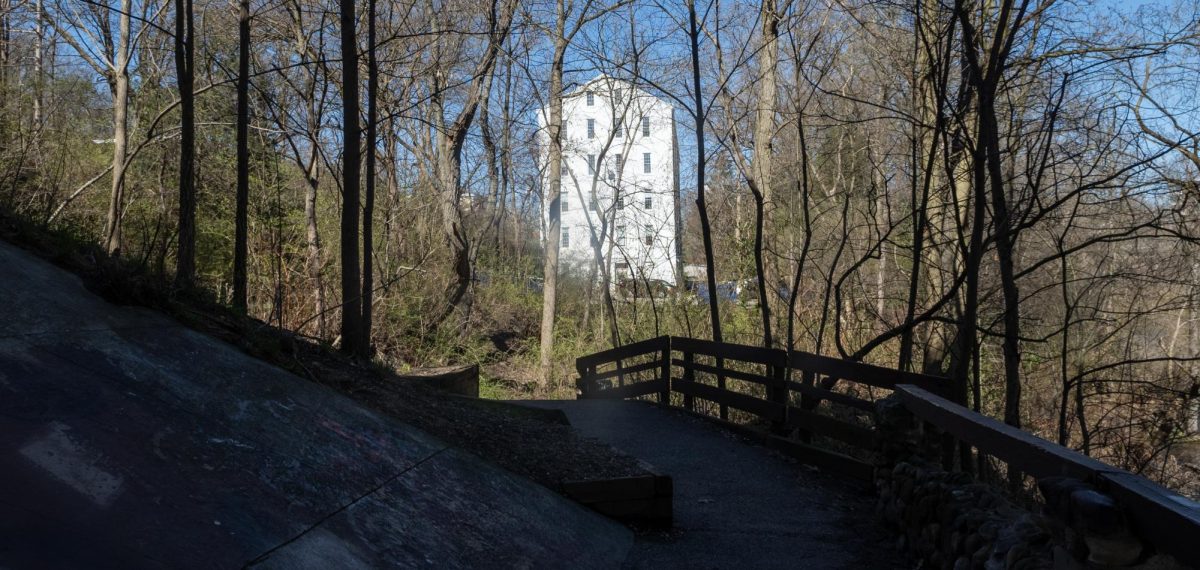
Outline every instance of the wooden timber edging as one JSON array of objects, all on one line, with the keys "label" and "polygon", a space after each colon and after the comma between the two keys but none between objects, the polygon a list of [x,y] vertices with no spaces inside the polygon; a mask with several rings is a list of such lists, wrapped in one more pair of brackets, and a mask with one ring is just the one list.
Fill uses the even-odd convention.
[{"label": "wooden timber edging", "polygon": [[900,384],[895,388],[905,407],[916,416],[958,439],[975,447],[982,453],[986,453],[1035,478],[1064,476],[1092,483],[1115,499],[1122,507],[1139,535],[1154,544],[1155,548],[1172,556],[1183,563],[1200,569],[1200,550],[1195,543],[1200,537],[1200,504],[1142,477],[1053,443],[953,403],[918,386]]},{"label": "wooden timber edging", "polygon": [[642,466],[647,473],[639,476],[562,482],[563,494],[596,511],[619,521],[653,527],[670,527],[673,519],[673,479],[669,476],[660,474],[643,462]]},{"label": "wooden timber edging", "polygon": [[474,398],[479,398],[479,364],[468,364],[433,368],[415,369],[398,375],[402,378],[425,383],[435,388],[452,394]]}]

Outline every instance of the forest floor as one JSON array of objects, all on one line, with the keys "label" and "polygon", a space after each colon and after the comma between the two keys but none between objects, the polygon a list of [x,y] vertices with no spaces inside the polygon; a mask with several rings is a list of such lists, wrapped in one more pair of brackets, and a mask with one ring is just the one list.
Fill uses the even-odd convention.
[{"label": "forest floor", "polygon": [[250,355],[315,382],[333,388],[355,400],[558,492],[563,481],[630,476],[645,472],[636,460],[601,442],[580,436],[568,425],[547,414],[493,401],[472,399],[445,393],[417,380],[405,378],[390,368],[348,357],[330,347],[235,312],[198,294],[178,294],[161,278],[112,259],[90,242],[0,216],[0,238],[23,248],[79,276],[89,290],[115,304],[147,307],[166,313],[187,326],[229,343]]}]

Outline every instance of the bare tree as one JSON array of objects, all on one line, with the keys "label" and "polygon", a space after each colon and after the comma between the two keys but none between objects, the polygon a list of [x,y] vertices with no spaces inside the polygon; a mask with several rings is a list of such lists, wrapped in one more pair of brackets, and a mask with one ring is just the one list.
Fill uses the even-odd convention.
[{"label": "bare tree", "polygon": [[371,343],[374,289],[373,240],[373,224],[375,199],[376,163],[378,140],[378,93],[379,73],[376,32],[377,6],[376,0],[368,0],[367,11],[368,38],[367,43],[367,83],[366,154],[365,191],[362,215],[363,250],[362,281],[362,326],[361,341],[364,346],[363,350],[369,353]]},{"label": "bare tree", "polygon": [[360,183],[361,154],[360,149],[358,52],[355,1],[341,0],[340,5],[340,33],[342,84],[342,137],[343,141],[342,184],[343,195],[340,234],[342,307],[341,320],[342,351],[357,356],[365,356],[369,348],[362,334],[362,290],[359,251],[360,228],[361,224]]},{"label": "bare tree", "polygon": [[175,59],[177,80],[180,93],[181,125],[180,132],[178,246],[175,282],[177,287],[185,289],[194,286],[196,266],[195,253],[196,230],[195,226],[196,200],[194,167],[195,157],[194,32],[192,0],[175,0],[176,15],[175,40]]},{"label": "bare tree", "polygon": [[128,116],[130,92],[130,63],[138,40],[132,34],[133,0],[121,0],[116,14],[117,30],[112,29],[108,5],[88,5],[81,11],[60,1],[56,5],[56,14],[47,20],[63,40],[99,75],[105,78],[112,99],[113,147],[111,166],[111,190],[103,235],[105,250],[112,255],[119,255],[122,246],[121,221],[125,202],[124,189],[127,162],[126,155],[129,136]]},{"label": "bare tree", "polygon": [[232,305],[243,312],[247,310],[248,213],[249,193],[249,79],[250,43],[250,13],[249,0],[238,0],[238,38],[237,117],[236,131],[237,147],[237,180],[234,245],[233,294]]},{"label": "bare tree", "polygon": [[[439,159],[437,175],[443,235],[451,250],[454,278],[447,292],[447,302],[444,310],[432,323],[437,326],[456,311],[465,302],[473,276],[469,241],[460,204],[463,191],[461,180],[461,169],[463,148],[481,102],[488,97],[491,84],[491,76],[499,54],[511,29],[515,8],[515,0],[492,0],[488,9],[486,43],[483,55],[473,70],[466,95],[455,118],[448,124],[443,123],[445,79],[440,72],[435,72],[435,85],[432,99],[437,125],[435,136]],[[437,22],[441,15],[434,17],[436,35],[442,24]]]},{"label": "bare tree", "polygon": [[707,114],[702,91],[700,59],[700,42],[701,31],[698,21],[695,0],[687,0],[688,22],[687,32],[691,57],[693,106],[691,110],[694,127],[696,154],[696,201],[701,228],[706,269],[706,275],[712,339],[717,342],[722,342],[722,337],[713,243],[706,198],[707,191],[706,180],[706,169],[705,126]]},{"label": "bare tree", "polygon": [[540,355],[541,381],[545,386],[551,382],[559,266],[559,253],[561,226],[561,213],[560,208],[563,152],[562,145],[564,80],[563,75],[566,52],[573,39],[585,25],[614,9],[619,3],[603,9],[592,0],[585,0],[576,12],[574,0],[556,0],[553,29],[548,30],[552,44],[552,52],[549,71],[549,100],[546,119],[548,150],[546,158],[547,186],[544,190],[543,205],[547,213],[544,236],[543,285],[543,298],[540,333]]},{"label": "bare tree", "polygon": [[[279,51],[281,61],[275,62],[280,83],[274,90],[255,83],[251,84],[264,102],[266,111],[282,134],[291,159],[302,174],[305,185],[303,208],[305,243],[307,254],[306,271],[313,295],[313,315],[309,321],[315,321],[316,337],[327,338],[327,305],[323,273],[324,264],[318,214],[318,194],[321,184],[325,124],[326,106],[330,97],[330,73],[325,69],[320,51],[325,42],[326,21],[330,14],[320,12],[311,34],[305,17],[308,11],[297,1],[286,4],[286,21],[280,25],[284,35],[278,39],[288,47]],[[294,56],[299,65],[292,67],[284,65],[290,56]]]},{"label": "bare tree", "polygon": [[[1028,1],[1024,0],[1018,5],[1012,0],[1003,0],[992,28],[991,42],[987,46],[987,60],[982,61],[976,44],[979,28],[963,1],[959,0],[954,8],[963,32],[963,46],[968,68],[968,77],[978,103],[978,138],[973,156],[975,217],[969,254],[975,265],[966,269],[977,274],[982,245],[983,210],[989,194],[985,193],[985,181],[989,185],[995,235],[1004,301],[1005,423],[1019,427],[1021,390],[1019,341],[1020,337],[1020,298],[1014,273],[1013,252],[1015,238],[1012,233],[1013,221],[1009,214],[1001,153],[1000,136],[996,107],[996,97],[1009,55],[1024,20]],[[969,331],[960,330],[960,355],[971,354],[975,349],[974,318],[964,320]],[[968,275],[967,300],[968,312],[974,312],[977,276]],[[966,383],[965,364],[960,364],[955,376],[957,382]],[[963,357],[963,363],[971,360]]]}]

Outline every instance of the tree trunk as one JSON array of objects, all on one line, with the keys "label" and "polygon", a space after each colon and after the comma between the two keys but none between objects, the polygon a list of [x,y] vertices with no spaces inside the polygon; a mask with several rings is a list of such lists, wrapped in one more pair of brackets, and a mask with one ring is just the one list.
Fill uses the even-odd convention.
[{"label": "tree trunk", "polygon": [[547,219],[544,243],[543,305],[540,334],[540,378],[543,386],[549,385],[552,372],[551,368],[554,342],[554,329],[556,310],[561,222],[560,197],[561,192],[562,162],[563,67],[567,43],[565,35],[566,15],[562,0],[559,0],[554,53],[551,65],[548,123],[549,151],[547,159],[548,183],[543,203],[547,211]]},{"label": "tree trunk", "polygon": [[760,77],[758,83],[758,101],[755,113],[755,125],[752,174],[759,189],[762,193],[765,204],[770,208],[773,199],[772,184],[774,116],[776,111],[777,89],[776,69],[778,60],[779,42],[779,16],[776,0],[763,0],[760,15],[762,22],[762,44],[759,55],[760,61]]},{"label": "tree trunk", "polygon": [[686,294],[686,282],[683,240],[684,230],[683,226],[681,186],[680,175],[680,154],[676,120],[672,111],[671,122],[672,160],[672,187],[674,234],[674,248],[676,259],[675,269],[677,290]]},{"label": "tree trunk", "polygon": [[976,145],[971,160],[974,165],[973,169],[971,207],[973,213],[969,229],[969,235],[963,271],[965,272],[965,287],[963,303],[963,310],[957,329],[957,353],[953,358],[954,363],[951,399],[961,405],[966,405],[966,392],[973,352],[977,349],[977,332],[979,289],[979,271],[983,254],[983,233],[985,221],[986,205],[985,179],[983,167],[984,159],[981,145]]},{"label": "tree trunk", "polygon": [[[898,367],[902,370],[915,370],[913,351],[915,333],[913,325],[923,277],[926,233],[930,226],[931,195],[939,189],[936,162],[939,151],[939,145],[945,130],[945,115],[943,111],[948,73],[954,26],[951,18],[944,44],[945,50],[940,59],[932,59],[924,46],[931,45],[938,46],[928,38],[931,32],[936,40],[938,30],[933,27],[938,18],[939,4],[922,2],[917,7],[914,28],[914,66],[911,80],[915,88],[914,99],[915,115],[921,119],[911,128],[911,199],[914,224],[911,252],[912,264],[909,283],[905,317],[905,328],[901,334]],[[930,337],[942,346],[934,350],[939,356],[925,361],[925,373],[941,374],[940,364],[945,355],[943,323],[934,322]],[[953,219],[938,209],[939,235],[948,235],[948,222]],[[932,270],[928,278],[938,284],[932,288],[934,295],[940,294],[944,285],[939,274]],[[926,132],[924,125],[933,124],[932,131]],[[925,356],[932,356],[928,343]],[[938,367],[932,369],[929,365],[935,361]]]},{"label": "tree trunk", "polygon": [[179,234],[175,282],[177,288],[188,289],[194,285],[195,273],[195,244],[196,236],[195,219],[196,201],[194,171],[195,139],[194,96],[194,42],[192,4],[191,0],[176,0],[175,58],[178,86],[180,92],[181,124],[179,168]]},{"label": "tree trunk", "polygon": [[447,306],[443,314],[436,322],[440,323],[456,311],[463,305],[467,295],[472,276],[468,238],[463,221],[463,215],[459,203],[461,192],[459,186],[460,180],[461,158],[452,141],[445,135],[439,134],[441,148],[439,166],[440,203],[442,223],[442,231],[451,253],[454,280],[450,285],[447,295]]},{"label": "tree trunk", "polygon": [[42,118],[42,111],[45,83],[43,79],[45,30],[44,25],[44,9],[43,0],[36,0],[34,22],[35,28],[34,39],[35,43],[34,48],[33,67],[34,94],[32,104],[32,117],[33,129],[40,133]]},{"label": "tree trunk", "polygon": [[1071,397],[1072,382],[1069,374],[1070,334],[1075,303],[1071,300],[1069,285],[1069,261],[1067,256],[1063,255],[1065,247],[1064,239],[1060,238],[1057,244],[1060,256],[1060,288],[1063,304],[1062,336],[1059,357],[1061,394],[1059,400],[1058,431],[1057,444],[1064,446],[1069,445],[1069,424],[1067,414]]},{"label": "tree trunk", "polygon": [[[1013,8],[1012,0],[1004,0],[999,7],[998,19],[995,24],[986,62],[981,62],[976,43],[976,29],[960,0],[956,11],[963,29],[964,51],[969,68],[970,85],[975,89],[979,106],[978,133],[974,163],[975,200],[983,201],[988,197],[983,188],[985,181],[990,185],[998,264],[1001,275],[1001,285],[1004,301],[1004,318],[1005,328],[1003,346],[1005,369],[1005,403],[1004,420],[1008,424],[1019,428],[1021,391],[1020,376],[1020,331],[1019,292],[1015,279],[1013,251],[1016,243],[1005,192],[998,120],[995,104],[996,97],[1012,38],[1022,20],[1023,8],[1019,9],[1012,23],[1014,29],[1008,30]],[[984,206],[976,203],[977,210]]]},{"label": "tree trunk", "polygon": [[0,5],[0,87],[7,87],[9,77],[11,62],[10,50],[11,34],[11,20],[12,4],[11,0],[4,0]]},{"label": "tree trunk", "polygon": [[[308,90],[305,98],[306,136],[309,142],[307,162],[300,159],[300,148],[292,146],[298,165],[304,170],[306,179],[304,202],[304,213],[306,237],[308,278],[314,293],[314,308],[316,324],[316,336],[321,339],[329,339],[328,313],[329,308],[324,287],[321,237],[318,222],[318,197],[321,169],[319,140],[323,122],[321,114],[324,108],[324,100],[319,101],[315,93],[319,76],[329,81],[328,75],[314,71],[310,73],[311,81],[307,86]],[[294,18],[295,55],[307,66],[312,66],[307,48],[307,40],[302,23],[301,14],[297,6]]]},{"label": "tree trunk", "polygon": [[[772,347],[772,337],[770,304],[764,255],[765,244],[764,227],[766,223],[765,211],[766,203],[765,196],[752,179],[750,185],[755,201],[755,220],[754,257],[757,287],[759,296],[759,305],[762,324],[763,346],[768,348]],[[756,166],[759,160],[755,160]]]},{"label": "tree trunk", "polygon": [[760,313],[762,318],[763,346],[772,347],[772,334],[770,304],[777,288],[776,280],[768,271],[764,250],[769,246],[765,243],[767,226],[774,227],[772,213],[774,209],[772,184],[774,120],[777,96],[777,82],[776,73],[779,45],[779,14],[776,0],[764,0],[760,8],[762,43],[759,54],[761,75],[758,81],[758,99],[755,118],[751,188],[756,200],[755,257],[759,296]]},{"label": "tree trunk", "polygon": [[[473,277],[469,238],[459,202],[462,195],[461,180],[462,152],[468,132],[482,101],[488,98],[497,57],[510,31],[515,7],[514,1],[505,1],[503,13],[498,12],[499,0],[491,0],[488,21],[489,28],[487,49],[476,66],[469,90],[453,123],[447,128],[437,129],[439,155],[438,176],[443,233],[451,250],[455,280],[450,286],[446,309],[434,322],[435,327],[464,305],[471,306],[467,294]],[[438,113],[437,121],[442,122],[443,99],[438,95],[432,99]]]},{"label": "tree trunk", "polygon": [[317,150],[314,145],[307,173],[304,205],[305,215],[306,241],[308,258],[307,265],[308,276],[315,293],[314,301],[316,317],[317,337],[323,339],[327,338],[327,307],[322,276],[321,245],[319,229],[317,221],[317,193],[319,185],[319,171]]},{"label": "tree trunk", "polygon": [[367,94],[366,157],[365,190],[363,208],[362,230],[363,238],[362,293],[362,333],[361,340],[363,353],[369,355],[372,329],[373,291],[373,217],[375,193],[378,107],[377,103],[378,89],[378,67],[376,49],[376,0],[368,0],[368,62],[367,66],[368,78]]},{"label": "tree trunk", "polygon": [[113,99],[113,119],[114,131],[111,192],[104,233],[105,247],[107,254],[119,257],[122,245],[121,222],[124,200],[123,194],[128,135],[129,68],[132,0],[123,0],[118,18],[118,36],[114,64],[111,70],[111,91]]},{"label": "tree trunk", "polygon": [[511,124],[511,116],[513,107],[512,92],[512,58],[506,58],[505,87],[503,99],[501,124],[506,126],[501,133],[500,170],[500,195],[496,205],[498,212],[495,231],[496,235],[495,248],[498,255],[502,245],[503,227],[507,209],[508,195],[510,184],[512,160],[511,128],[506,127]]},{"label": "tree trunk", "polygon": [[722,338],[715,270],[715,263],[710,225],[706,203],[705,170],[706,166],[704,130],[705,114],[701,89],[699,54],[699,40],[700,32],[697,19],[695,0],[688,0],[689,24],[689,35],[692,66],[692,76],[694,104],[693,113],[697,162],[696,169],[697,208],[700,221],[705,259],[712,335],[712,339],[717,342],[722,342]]},{"label": "tree trunk", "polygon": [[989,172],[998,262],[1000,270],[1004,307],[1004,331],[1003,350],[1005,366],[1005,397],[1004,422],[1020,428],[1021,381],[1020,339],[1020,296],[1014,273],[1014,251],[1015,239],[1011,230],[1011,220],[1004,191],[998,133],[995,110],[990,100],[985,103],[981,101],[981,114],[985,117],[980,134],[988,154],[987,164]]},{"label": "tree trunk", "polygon": [[[797,138],[797,162],[800,172],[796,182],[796,192],[800,200],[801,213],[803,228],[803,241],[801,245],[789,296],[787,323],[787,349],[790,351],[795,349],[795,319],[797,315],[796,306],[805,267],[812,244],[813,230],[813,222],[811,213],[809,171],[809,159],[807,145],[807,138],[804,127],[804,108],[798,108],[796,120]],[[796,77],[800,76],[799,62],[797,62]]]},{"label": "tree trunk", "polygon": [[340,40],[342,83],[343,199],[340,233],[342,308],[341,324],[342,352],[357,356],[366,355],[366,348],[362,340],[361,279],[359,262],[360,198],[360,171],[361,163],[360,148],[358,51],[357,47],[355,1],[351,0],[340,0]]},{"label": "tree trunk", "polygon": [[[490,123],[490,98],[484,100],[481,105],[479,122],[480,128],[481,140],[486,167],[488,187],[487,202],[491,210],[488,215],[488,222],[481,232],[477,243],[482,244],[488,239],[488,235],[498,226],[498,218],[501,189],[501,179],[499,150]],[[498,251],[499,232],[496,233],[496,247]],[[501,124],[507,126],[507,121]]]},{"label": "tree trunk", "polygon": [[249,0],[239,0],[239,54],[237,88],[237,123],[236,127],[237,147],[237,180],[235,226],[235,244],[233,278],[233,296],[232,303],[235,309],[245,312],[248,307],[247,295],[248,219],[249,173],[248,129],[249,117],[249,83],[250,17]]}]

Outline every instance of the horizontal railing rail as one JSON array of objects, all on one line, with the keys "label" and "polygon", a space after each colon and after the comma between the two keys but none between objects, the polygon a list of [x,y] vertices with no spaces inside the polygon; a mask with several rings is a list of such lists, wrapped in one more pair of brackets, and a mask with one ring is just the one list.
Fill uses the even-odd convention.
[{"label": "horizontal railing rail", "polygon": [[632,398],[658,393],[662,402],[669,398],[669,358],[670,336],[660,336],[588,355],[575,359],[578,376],[577,387],[582,398],[612,398],[621,399]]},{"label": "horizontal railing rail", "polygon": [[844,378],[859,383],[887,389],[893,389],[900,384],[914,385],[938,393],[944,386],[945,380],[937,377],[894,369],[799,351],[790,354],[790,368],[824,375],[831,378]]},{"label": "horizontal railing rail", "polygon": [[638,355],[659,350],[665,346],[669,346],[670,336],[660,336],[613,348],[577,358],[576,363],[577,368],[584,367],[594,367],[599,364],[616,361]]}]

